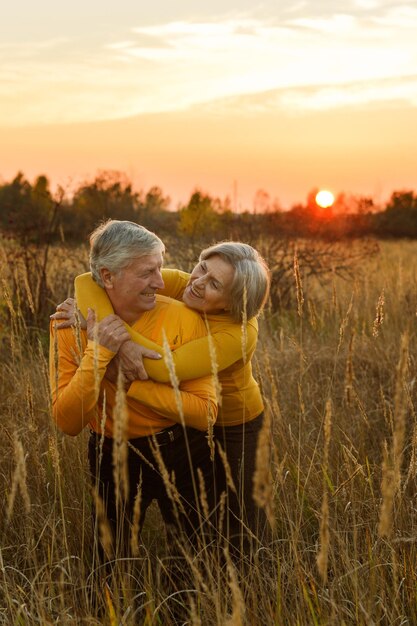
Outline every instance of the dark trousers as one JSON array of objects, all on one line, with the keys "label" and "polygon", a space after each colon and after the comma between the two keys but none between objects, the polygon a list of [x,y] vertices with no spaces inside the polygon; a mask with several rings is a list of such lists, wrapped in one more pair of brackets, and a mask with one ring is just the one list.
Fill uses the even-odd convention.
[{"label": "dark trousers", "polygon": [[[130,554],[132,532],[140,532],[145,518],[146,511],[152,501],[156,499],[172,543],[182,542],[189,547],[200,549],[205,533],[209,534],[211,521],[210,516],[214,507],[214,470],[206,434],[192,428],[184,428],[180,425],[176,425],[152,437],[145,437],[129,440],[125,465],[121,460],[119,472],[115,474],[114,461],[114,440],[105,437],[103,443],[100,435],[92,433],[89,443],[89,462],[93,483],[99,495],[99,503],[104,511],[107,528],[112,533],[113,554],[125,556]],[[135,517],[134,510],[136,498],[140,498],[140,514]],[[128,483],[128,496],[123,498],[123,483]],[[95,516],[99,519],[99,507],[95,506]],[[123,469],[127,471],[123,480]]]},{"label": "dark trousers", "polygon": [[226,508],[219,531],[225,539],[232,554],[240,558],[253,554],[268,538],[268,524],[264,509],[258,507],[253,497],[253,480],[256,467],[256,454],[259,434],[263,423],[263,413],[253,420],[234,426],[223,427],[215,426],[214,431],[215,439],[219,442],[227,457],[227,463],[236,491],[227,485],[225,464],[220,455],[216,455],[216,487],[218,499],[222,491],[226,493]]}]

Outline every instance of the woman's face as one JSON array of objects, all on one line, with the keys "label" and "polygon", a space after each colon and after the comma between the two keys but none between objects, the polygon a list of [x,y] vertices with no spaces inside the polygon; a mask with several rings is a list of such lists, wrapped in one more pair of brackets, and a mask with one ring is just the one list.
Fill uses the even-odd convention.
[{"label": "woman's face", "polygon": [[191,276],[183,295],[183,301],[187,306],[200,312],[211,313],[219,313],[230,309],[230,292],[234,277],[235,271],[233,267],[219,255],[215,255],[198,263],[191,273]]}]

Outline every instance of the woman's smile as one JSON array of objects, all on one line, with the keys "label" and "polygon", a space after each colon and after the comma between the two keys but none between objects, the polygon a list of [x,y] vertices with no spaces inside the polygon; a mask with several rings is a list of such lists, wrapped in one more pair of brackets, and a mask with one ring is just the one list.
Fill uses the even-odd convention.
[{"label": "woman's smile", "polygon": [[231,264],[218,255],[214,255],[198,263],[192,273],[188,284],[184,292],[183,300],[186,305],[201,312],[210,313],[219,313],[230,309],[230,294],[235,272]]}]

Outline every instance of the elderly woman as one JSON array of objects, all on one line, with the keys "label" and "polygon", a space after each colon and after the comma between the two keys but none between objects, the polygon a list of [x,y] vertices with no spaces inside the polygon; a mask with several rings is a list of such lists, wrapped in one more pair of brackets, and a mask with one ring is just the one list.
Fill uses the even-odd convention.
[{"label": "elderly woman", "polygon": [[[251,360],[256,347],[258,331],[257,317],[268,298],[270,281],[269,271],[264,261],[252,246],[238,242],[221,242],[202,251],[198,263],[190,274],[174,269],[162,269],[162,276],[166,287],[158,293],[182,300],[189,307],[200,313],[208,324],[209,336],[192,341],[171,352],[177,378],[181,381],[217,373],[221,389],[218,418],[214,430],[214,435],[225,455],[220,453],[216,461],[218,495],[225,491],[227,495],[227,512],[220,530],[230,542],[232,548],[245,556],[263,538],[267,528],[265,512],[256,505],[253,496],[253,482],[258,437],[263,421],[263,403],[259,387],[252,374]],[[126,343],[119,353],[122,366],[127,374],[130,369],[131,378],[149,378],[159,382],[170,382],[171,374],[165,362],[145,358],[143,370],[140,351],[147,349],[163,354],[161,347],[128,328],[129,333],[136,344],[136,352],[131,343]],[[96,309],[99,320],[113,312],[106,294],[93,280],[88,273],[76,278],[75,285],[77,304],[85,316],[88,306]],[[140,382],[136,380],[128,389],[128,397],[140,398]],[[58,316],[65,317],[70,302],[61,306],[65,310]],[[255,545],[251,544],[254,537],[258,540]]]}]

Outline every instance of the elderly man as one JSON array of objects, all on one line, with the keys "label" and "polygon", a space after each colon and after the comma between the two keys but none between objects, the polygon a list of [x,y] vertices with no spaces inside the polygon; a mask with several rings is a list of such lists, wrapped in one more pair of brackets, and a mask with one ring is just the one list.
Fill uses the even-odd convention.
[{"label": "elderly man", "polygon": [[89,459],[91,473],[115,539],[120,543],[121,532],[122,552],[126,553],[132,534],[140,529],[150,502],[156,498],[167,528],[177,537],[183,536],[193,544],[205,519],[200,507],[200,498],[210,497],[212,488],[210,451],[205,430],[215,419],[217,412],[215,392],[211,377],[181,382],[179,389],[149,381],[136,382],[143,390],[141,401],[126,397],[110,373],[113,360],[130,339],[125,322],[160,345],[165,344],[172,351],[186,342],[206,335],[205,325],[198,314],[177,301],[156,294],[164,285],[161,275],[164,245],[158,237],[137,224],[125,221],[110,220],[97,228],[90,237],[90,266],[93,277],[107,293],[115,312],[96,324],[94,312],[89,311],[86,330],[77,334],[71,327],[57,331],[55,321],[51,321],[50,363],[53,415],[58,427],[66,433],[75,436],[86,426],[90,426]]}]

